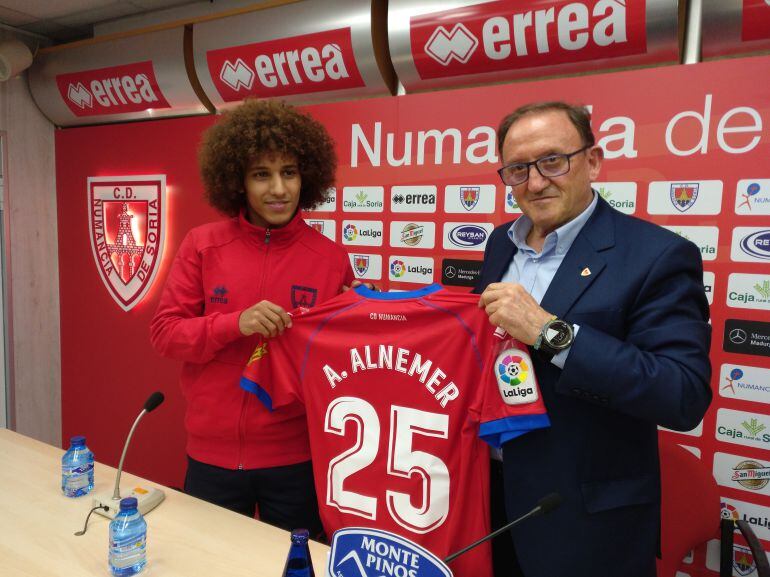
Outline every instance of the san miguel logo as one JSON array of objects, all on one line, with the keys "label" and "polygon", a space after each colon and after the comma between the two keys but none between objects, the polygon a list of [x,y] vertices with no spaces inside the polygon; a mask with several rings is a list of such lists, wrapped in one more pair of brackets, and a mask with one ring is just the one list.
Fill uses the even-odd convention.
[{"label": "san miguel logo", "polygon": [[425,79],[517,69],[642,54],[646,53],[646,0],[498,0],[412,17],[410,23],[411,50],[415,65],[421,78]]},{"label": "san miguel logo", "polygon": [[153,176],[99,177],[88,177],[89,231],[93,255],[101,278],[111,296],[122,309],[128,311],[138,303],[151,287],[162,256],[165,228],[165,175]]},{"label": "san miguel logo", "polygon": [[131,64],[57,75],[56,81],[61,97],[74,115],[78,117],[136,112],[151,109],[169,108],[170,106],[159,88],[151,60]]},{"label": "san miguel logo", "polygon": [[209,72],[219,94],[227,102],[244,100],[248,96],[268,97],[346,89],[364,86],[364,82],[357,67],[352,47],[350,27],[299,36],[213,50],[206,53]]}]

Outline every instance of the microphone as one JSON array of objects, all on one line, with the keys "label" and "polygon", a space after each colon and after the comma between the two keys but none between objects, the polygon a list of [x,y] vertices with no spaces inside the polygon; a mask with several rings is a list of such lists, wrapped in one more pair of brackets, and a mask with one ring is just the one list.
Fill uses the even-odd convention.
[{"label": "microphone", "polygon": [[[138,424],[144,415],[154,410],[166,399],[161,391],[157,391],[152,393],[144,403],[143,408],[135,420],[126,439],[118,467],[112,495],[108,499],[104,494],[94,497],[93,504],[103,508],[95,511],[99,514],[112,518],[119,512],[119,503],[121,499],[120,490],[120,482],[125,458],[131,439]],[[129,496],[137,498],[139,511],[144,514],[162,502],[164,495],[161,489],[136,487]]]},{"label": "microphone", "polygon": [[546,514],[555,509],[562,503],[562,497],[557,493],[550,493],[539,500],[537,504],[532,510],[475,542],[448,556],[444,559],[444,563],[449,563],[459,556],[487,541],[512,528],[527,519],[541,515]]}]

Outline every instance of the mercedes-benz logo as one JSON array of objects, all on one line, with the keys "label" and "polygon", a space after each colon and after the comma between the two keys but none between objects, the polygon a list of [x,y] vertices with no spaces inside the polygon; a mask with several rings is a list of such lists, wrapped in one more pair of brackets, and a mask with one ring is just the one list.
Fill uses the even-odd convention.
[{"label": "mercedes-benz logo", "polygon": [[446,278],[454,278],[456,275],[456,270],[454,266],[450,265],[445,268],[445,274]]},{"label": "mercedes-benz logo", "polygon": [[730,341],[736,344],[743,344],[747,339],[747,333],[743,329],[737,328],[730,331],[729,336]]}]

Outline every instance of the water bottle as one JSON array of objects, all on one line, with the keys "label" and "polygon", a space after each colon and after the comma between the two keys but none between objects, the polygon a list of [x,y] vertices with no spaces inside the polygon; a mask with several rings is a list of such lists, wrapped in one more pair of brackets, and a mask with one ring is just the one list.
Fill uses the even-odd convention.
[{"label": "water bottle", "polygon": [[146,563],[146,540],[147,524],[137,508],[137,498],[129,497],[120,500],[120,510],[109,526],[109,564],[112,575],[119,577],[127,577],[141,572]]},{"label": "water bottle", "polygon": [[314,573],[308,544],[309,532],[307,529],[296,529],[291,532],[291,543],[282,577],[314,577]]},{"label": "water bottle", "polygon": [[78,497],[88,493],[94,488],[94,455],[86,445],[84,436],[72,436],[69,448],[62,457],[62,481],[61,485],[64,495],[68,497]]}]

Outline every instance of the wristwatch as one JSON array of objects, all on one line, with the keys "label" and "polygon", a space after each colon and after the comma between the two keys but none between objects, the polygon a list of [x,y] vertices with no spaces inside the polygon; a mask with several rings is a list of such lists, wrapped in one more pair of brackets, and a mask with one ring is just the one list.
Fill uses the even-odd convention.
[{"label": "wristwatch", "polygon": [[569,347],[573,343],[574,333],[573,326],[565,321],[554,316],[544,324],[538,337],[532,348],[544,359],[550,361],[557,354],[561,351]]}]

